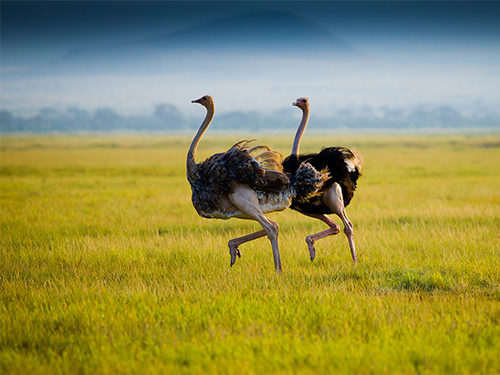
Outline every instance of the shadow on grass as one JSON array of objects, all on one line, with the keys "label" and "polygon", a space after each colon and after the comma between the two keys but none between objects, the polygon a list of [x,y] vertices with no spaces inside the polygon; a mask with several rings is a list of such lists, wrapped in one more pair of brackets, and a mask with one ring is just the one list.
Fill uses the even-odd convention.
[{"label": "shadow on grass", "polygon": [[329,262],[315,261],[309,266],[305,260],[300,262],[300,267],[314,267],[314,271],[310,272],[311,281],[315,286],[333,285],[344,286],[350,289],[355,289],[370,294],[382,295],[393,292],[425,294],[432,295],[437,293],[452,294],[479,294],[491,299],[500,300],[500,284],[496,281],[494,276],[473,272],[464,274],[459,271],[411,270],[374,271],[373,269],[359,267],[355,266],[351,268],[339,269],[334,269],[330,272],[324,271],[332,266]]},{"label": "shadow on grass", "polygon": [[437,272],[429,273],[422,271],[395,271],[387,274],[386,278],[391,281],[392,289],[404,291],[405,290],[415,292],[432,292],[440,290],[443,291],[450,291],[454,285],[450,281],[445,279],[442,274]]}]

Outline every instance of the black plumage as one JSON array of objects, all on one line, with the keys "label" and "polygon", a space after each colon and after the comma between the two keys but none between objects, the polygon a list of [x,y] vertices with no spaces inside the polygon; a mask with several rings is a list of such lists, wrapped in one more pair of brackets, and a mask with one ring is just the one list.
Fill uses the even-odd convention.
[{"label": "black plumage", "polygon": [[[284,172],[291,174],[295,173],[301,163],[306,162],[312,165],[316,170],[328,172],[329,176],[320,191],[321,192],[328,190],[335,182],[341,186],[344,202],[344,206],[347,207],[352,199],[357,186],[357,180],[362,174],[359,163],[359,156],[347,148],[343,147],[328,147],[323,149],[318,153],[313,153],[298,155],[291,155],[286,158],[283,163]],[[291,208],[304,213],[325,214],[329,214],[333,213],[331,209],[323,203],[320,196],[317,195],[308,200],[293,198]]]}]

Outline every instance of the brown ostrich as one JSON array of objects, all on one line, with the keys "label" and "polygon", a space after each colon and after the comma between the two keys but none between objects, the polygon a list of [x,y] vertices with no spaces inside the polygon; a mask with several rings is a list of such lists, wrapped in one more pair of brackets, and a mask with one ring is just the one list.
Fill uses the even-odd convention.
[{"label": "brown ostrich", "polygon": [[206,116],[193,140],[187,155],[187,177],[192,189],[192,203],[199,215],[206,218],[228,219],[233,217],[237,218],[255,220],[264,228],[260,231],[241,237],[230,240],[228,244],[231,257],[231,267],[235,262],[236,256],[240,256],[239,245],[267,235],[271,243],[276,272],[282,269],[278,245],[278,224],[268,218],[263,214],[277,211],[281,211],[289,207],[293,199],[308,199],[319,192],[327,176],[318,172],[309,163],[303,163],[290,175],[285,174],[282,167],[283,155],[266,146],[259,146],[247,149],[248,141],[239,142],[225,152],[215,154],[200,163],[195,163],[195,154],[201,138],[213,119],[215,109],[212,97],[207,95],[191,102],[202,104],[207,110]]},{"label": "brown ostrich", "polygon": [[321,195],[313,197],[306,201],[293,200],[291,208],[311,217],[321,220],[327,224],[330,228],[326,230],[306,237],[306,241],[310,254],[311,262],[315,258],[315,241],[339,233],[340,227],[328,215],[333,213],[340,217],[344,225],[344,232],[347,236],[353,260],[355,264],[357,259],[353,235],[353,226],[348,217],[345,209],[353,197],[357,182],[362,173],[363,159],[359,154],[344,147],[332,147],[324,148],[318,153],[305,154],[299,155],[299,146],[309,118],[309,103],[307,98],[299,98],[293,105],[299,107],[303,112],[302,119],[296,134],[292,148],[291,155],[287,157],[283,163],[284,171],[292,174],[302,162],[306,161],[318,170],[322,171],[327,169],[330,176],[321,189]]}]

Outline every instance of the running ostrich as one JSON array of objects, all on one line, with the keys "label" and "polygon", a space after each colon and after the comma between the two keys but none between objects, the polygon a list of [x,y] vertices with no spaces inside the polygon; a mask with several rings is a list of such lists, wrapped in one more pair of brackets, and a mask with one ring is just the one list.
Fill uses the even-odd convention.
[{"label": "running ostrich", "polygon": [[240,257],[239,245],[267,235],[271,243],[276,271],[282,270],[278,244],[278,235],[279,225],[266,217],[264,213],[284,210],[290,206],[293,198],[300,200],[308,199],[318,193],[327,178],[326,174],[319,173],[308,163],[299,164],[292,175],[288,176],[282,170],[283,155],[266,146],[258,146],[248,149],[248,141],[241,141],[230,148],[227,152],[215,154],[200,163],[195,163],[195,154],[201,138],[213,119],[215,110],[212,97],[206,95],[191,102],[199,103],[207,109],[206,116],[193,140],[187,155],[187,177],[192,189],[192,199],[193,205],[200,216],[207,218],[228,219],[233,217],[237,218],[255,220],[264,228],[251,234],[230,240],[228,244],[231,258],[231,267],[236,262],[236,256]]},{"label": "running ostrich", "polygon": [[323,148],[319,153],[315,153],[299,155],[299,146],[309,118],[309,100],[304,97],[291,104],[298,107],[304,112],[293,143],[291,155],[287,157],[283,163],[284,171],[292,174],[302,162],[306,161],[318,170],[322,171],[327,169],[330,176],[321,190],[322,194],[307,201],[292,200],[291,208],[300,212],[305,215],[321,220],[327,224],[330,228],[326,230],[306,237],[306,241],[310,254],[311,262],[315,257],[314,241],[339,233],[340,227],[328,215],[333,213],[340,217],[344,225],[344,232],[347,236],[354,264],[357,260],[353,235],[353,226],[346,213],[345,207],[347,207],[353,197],[357,182],[362,173],[363,160],[360,155],[344,147],[333,147]]}]

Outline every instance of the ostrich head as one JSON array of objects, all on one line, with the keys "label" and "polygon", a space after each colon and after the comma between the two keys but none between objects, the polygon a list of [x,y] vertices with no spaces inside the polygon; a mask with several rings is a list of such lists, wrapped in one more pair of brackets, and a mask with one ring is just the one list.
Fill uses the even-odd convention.
[{"label": "ostrich head", "polygon": [[208,108],[212,108],[214,107],[214,103],[212,97],[208,95],[204,95],[204,96],[196,100],[192,100],[192,103],[198,103],[202,105],[208,109]]},{"label": "ostrich head", "polygon": [[295,102],[292,103],[293,106],[296,106],[302,109],[306,109],[309,108],[309,104],[308,99],[307,97],[300,97],[302,98],[298,98]]}]

